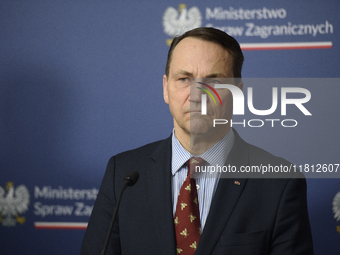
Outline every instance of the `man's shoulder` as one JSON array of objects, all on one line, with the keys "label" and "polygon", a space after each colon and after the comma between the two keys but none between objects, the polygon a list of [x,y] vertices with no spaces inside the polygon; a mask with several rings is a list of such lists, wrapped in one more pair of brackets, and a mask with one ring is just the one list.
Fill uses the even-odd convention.
[{"label": "man's shoulder", "polygon": [[279,156],[274,155],[271,153],[261,148],[254,145],[248,143],[249,159],[250,162],[257,163],[268,163],[272,162],[279,163],[286,165],[291,164],[289,161]]},{"label": "man's shoulder", "polygon": [[119,153],[113,157],[123,159],[130,159],[138,157],[138,158],[142,158],[147,156],[151,156],[155,151],[160,150],[166,150],[171,148],[171,136],[168,138],[149,143],[137,148],[129,150]]},{"label": "man's shoulder", "polygon": [[262,163],[268,162],[266,163],[273,162],[280,162],[286,164],[290,164],[290,162],[281,157],[273,155],[273,154],[261,148],[251,144],[243,140],[238,133],[234,130],[235,137],[235,141],[234,146],[237,153],[237,154],[241,154],[247,157],[245,160],[249,161],[249,163],[259,163],[264,162]]},{"label": "man's shoulder", "polygon": [[133,170],[138,170],[139,174],[145,176],[146,172],[151,169],[155,166],[154,162],[165,162],[166,165],[170,165],[171,161],[171,137],[169,138],[153,142],[131,150],[125,151],[111,157],[108,163],[107,167],[108,171],[113,171],[115,178],[119,180],[123,179],[125,175]]},{"label": "man's shoulder", "polygon": [[[246,142],[234,131],[236,135],[235,136],[235,143],[234,145],[235,149],[232,155],[240,159],[238,162],[241,162],[240,165],[243,165],[245,169],[249,170],[247,173],[253,177],[261,178],[304,178],[304,175],[290,162],[282,157],[274,155],[271,153],[261,148]],[[252,176],[255,171],[256,175]],[[258,176],[259,172],[262,175]]]}]

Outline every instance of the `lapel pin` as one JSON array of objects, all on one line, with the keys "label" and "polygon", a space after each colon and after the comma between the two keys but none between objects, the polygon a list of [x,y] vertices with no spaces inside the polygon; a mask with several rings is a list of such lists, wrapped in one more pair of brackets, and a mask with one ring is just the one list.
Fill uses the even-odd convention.
[{"label": "lapel pin", "polygon": [[235,186],[236,185],[240,185],[240,182],[238,181],[234,181]]}]

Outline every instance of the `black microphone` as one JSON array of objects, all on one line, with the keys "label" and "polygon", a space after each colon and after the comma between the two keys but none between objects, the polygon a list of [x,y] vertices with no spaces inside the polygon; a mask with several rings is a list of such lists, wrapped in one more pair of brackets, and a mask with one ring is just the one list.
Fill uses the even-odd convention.
[{"label": "black microphone", "polygon": [[109,229],[107,235],[103,250],[102,251],[101,255],[105,255],[112,230],[116,216],[119,207],[123,192],[127,186],[132,186],[137,182],[139,177],[139,173],[136,171],[132,171],[125,176],[124,181],[124,185],[119,196],[111,221]]},{"label": "black microphone", "polygon": [[126,181],[124,182],[128,182],[128,186],[132,186],[137,182],[139,177],[139,173],[137,171],[133,171],[131,172],[125,176],[124,180]]}]

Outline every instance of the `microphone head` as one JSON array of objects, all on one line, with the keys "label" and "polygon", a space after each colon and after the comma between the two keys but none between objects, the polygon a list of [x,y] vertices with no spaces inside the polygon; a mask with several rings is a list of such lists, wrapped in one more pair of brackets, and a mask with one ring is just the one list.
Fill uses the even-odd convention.
[{"label": "microphone head", "polygon": [[129,173],[125,176],[124,180],[127,182],[127,183],[129,186],[133,186],[137,181],[139,177],[139,173],[137,171],[133,171]]}]

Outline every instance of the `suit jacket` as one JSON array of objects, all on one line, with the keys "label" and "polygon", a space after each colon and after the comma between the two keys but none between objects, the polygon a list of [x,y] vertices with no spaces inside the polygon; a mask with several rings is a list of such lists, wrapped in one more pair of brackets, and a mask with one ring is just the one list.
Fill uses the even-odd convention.
[{"label": "suit jacket", "polygon": [[[288,173],[285,178],[276,179],[232,178],[221,178],[212,201],[209,214],[195,254],[199,255],[218,254],[262,255],[269,254],[292,255],[313,254],[313,247],[307,209],[306,194],[306,182],[301,173]],[[140,176],[138,182],[132,187],[126,189],[121,202],[118,214],[118,218],[114,226],[108,248],[107,254],[129,254],[133,255],[142,254],[172,255],[176,254],[176,247],[173,217],[172,200],[171,167],[171,137],[164,140],[149,144],[137,149],[118,154],[110,159],[93,210],[83,242],[81,254],[100,254],[103,247],[116,202],[123,185],[125,175],[133,170],[139,171]],[[226,163],[237,167],[250,165],[271,164],[290,164],[283,159],[276,157],[261,149],[244,142],[234,129],[235,137],[235,142]]]}]

